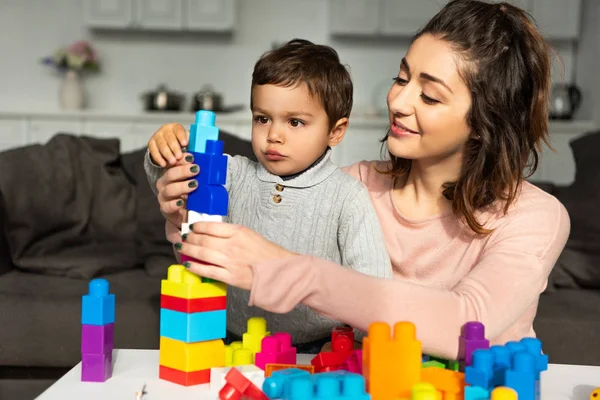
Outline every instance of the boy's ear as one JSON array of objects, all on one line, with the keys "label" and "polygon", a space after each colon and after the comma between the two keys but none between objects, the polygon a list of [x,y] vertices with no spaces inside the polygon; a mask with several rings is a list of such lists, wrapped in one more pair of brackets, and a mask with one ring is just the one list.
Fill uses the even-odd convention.
[{"label": "boy's ear", "polygon": [[338,145],[344,137],[349,123],[349,118],[345,117],[338,120],[333,127],[329,135],[329,139],[328,144],[331,147]]}]

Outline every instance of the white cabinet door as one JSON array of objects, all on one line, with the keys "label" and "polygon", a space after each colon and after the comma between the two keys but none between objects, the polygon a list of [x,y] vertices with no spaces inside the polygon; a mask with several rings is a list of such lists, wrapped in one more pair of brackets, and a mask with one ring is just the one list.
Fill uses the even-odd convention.
[{"label": "white cabinet door", "polygon": [[382,145],[379,140],[385,136],[387,126],[374,127],[369,127],[349,128],[343,141],[333,149],[332,159],[338,166],[343,167],[350,165],[363,160],[382,160],[381,153]]},{"label": "white cabinet door", "polygon": [[[134,149],[145,148],[147,147],[148,142],[152,136],[163,124],[162,122],[135,122],[132,127],[132,138],[131,136],[132,145]],[[183,124],[186,129],[190,127]]]},{"label": "white cabinet door", "polygon": [[76,119],[44,118],[35,118],[30,120],[29,127],[29,135],[31,143],[38,143],[45,144],[50,139],[57,134],[60,133],[76,135],[81,135],[82,131],[82,120]]},{"label": "white cabinet door", "polygon": [[184,24],[188,30],[228,31],[233,29],[236,21],[236,16],[237,0],[187,0],[187,10],[185,11]]},{"label": "white cabinet door", "polygon": [[380,33],[385,35],[404,36],[412,36],[430,20],[441,8],[445,3],[445,1],[437,0],[421,0],[417,1],[411,0],[381,0],[381,12]]},{"label": "white cabinet door", "polygon": [[83,135],[101,138],[117,138],[120,142],[120,152],[126,152],[131,151],[139,148],[134,129],[133,130],[134,125],[132,121],[114,122],[116,121],[100,121],[90,120],[85,122],[83,130]]},{"label": "white cabinet door", "polygon": [[17,147],[20,147],[28,144],[27,125],[27,120],[23,118],[8,118],[4,119],[0,119],[0,151],[2,151]]},{"label": "white cabinet door", "polygon": [[329,5],[329,15],[330,33],[334,35],[361,35],[365,36],[376,35],[378,31],[379,25],[380,4],[379,0],[330,0]]},{"label": "white cabinet door", "polygon": [[533,0],[533,7],[532,14],[544,36],[548,39],[578,39],[580,29],[581,7],[581,0]]},{"label": "white cabinet door", "polygon": [[183,26],[183,19],[182,6],[183,0],[138,0],[136,3],[137,17],[137,26],[143,29],[170,30],[181,30]]},{"label": "white cabinet door", "polygon": [[84,0],[83,4],[84,20],[85,25],[91,28],[125,28],[131,26],[133,22],[133,0]]}]

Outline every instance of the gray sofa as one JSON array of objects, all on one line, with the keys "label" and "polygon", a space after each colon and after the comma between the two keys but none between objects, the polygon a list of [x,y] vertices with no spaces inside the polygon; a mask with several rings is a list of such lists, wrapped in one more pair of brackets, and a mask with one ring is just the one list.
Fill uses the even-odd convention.
[{"label": "gray sofa", "polygon": [[[164,238],[163,221],[142,169],[143,150],[119,155],[118,142],[103,140],[76,140],[68,135],[60,135],[51,147],[33,146],[0,153],[0,305],[0,399],[32,399],[79,361],[81,295],[85,293],[88,280],[94,276],[103,276],[109,281],[117,299],[115,333],[115,346],[119,348],[158,348],[160,280],[173,260],[169,243]],[[570,188],[538,183],[541,187],[557,196],[568,208],[572,221],[572,236],[551,278],[547,292],[542,295],[535,328],[552,363],[600,364],[600,262],[600,217],[591,218],[600,199],[600,179],[589,174],[599,173],[600,165],[582,154],[600,148],[600,132],[580,139],[573,144],[578,166],[577,181]],[[227,152],[253,157],[250,144],[226,133],[221,133]],[[89,188],[77,195],[88,199],[84,208],[72,202],[72,191]],[[68,222],[60,222],[65,209],[70,217]],[[36,203],[40,210],[32,209]],[[73,176],[68,171],[78,171]]]}]

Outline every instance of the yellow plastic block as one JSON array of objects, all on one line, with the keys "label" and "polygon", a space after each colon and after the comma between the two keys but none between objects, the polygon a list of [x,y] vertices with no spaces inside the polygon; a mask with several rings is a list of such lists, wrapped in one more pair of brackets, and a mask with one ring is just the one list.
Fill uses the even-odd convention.
[{"label": "yellow plastic block", "polygon": [[443,400],[441,395],[432,384],[426,383],[418,383],[412,386],[412,393],[411,400]]},{"label": "yellow plastic block", "polygon": [[252,352],[248,349],[243,348],[243,342],[239,341],[235,341],[229,345],[225,346],[225,359],[226,367],[239,366],[246,365],[250,365],[254,363],[253,356]]},{"label": "yellow plastic block", "polygon": [[199,276],[188,271],[184,266],[175,264],[169,267],[167,279],[162,280],[161,289],[161,294],[187,299],[205,298],[226,296],[227,289],[225,284],[221,282],[202,282]]},{"label": "yellow plastic block", "polygon": [[165,337],[160,337],[160,350],[159,355],[160,365],[181,371],[190,372],[225,366],[225,346],[222,340],[216,340],[192,343],[187,343]]},{"label": "yellow plastic block", "polygon": [[243,334],[242,341],[243,339],[243,348],[248,349],[252,352],[253,362],[255,354],[261,351],[261,343],[263,338],[270,335],[270,331],[267,331],[267,327],[266,320],[261,317],[253,317],[247,320],[247,332]]},{"label": "yellow plastic block", "polygon": [[496,387],[491,393],[491,400],[517,400],[518,396],[517,397],[517,392],[511,388],[505,387]]}]

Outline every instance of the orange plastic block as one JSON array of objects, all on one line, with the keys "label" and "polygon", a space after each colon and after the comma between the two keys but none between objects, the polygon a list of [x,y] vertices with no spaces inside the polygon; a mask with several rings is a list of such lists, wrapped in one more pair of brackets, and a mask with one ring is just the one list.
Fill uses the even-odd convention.
[{"label": "orange plastic block", "polygon": [[270,331],[267,331],[267,327],[266,320],[261,317],[253,317],[248,319],[247,324],[247,332],[243,334],[242,339],[243,344],[243,348],[248,349],[252,352],[253,356],[253,363],[254,361],[254,357],[257,353],[261,351],[261,343],[263,338],[270,335]]},{"label": "orange plastic block", "polygon": [[281,370],[294,368],[308,371],[310,374],[314,374],[314,366],[310,365],[288,364],[265,364],[265,377],[270,377],[273,372]]},{"label": "orange plastic block", "polygon": [[161,281],[161,294],[179,298],[190,299],[218,297],[226,296],[226,285],[221,282],[202,282],[200,277],[190,272],[182,265],[175,264],[169,267],[167,279]]},{"label": "orange plastic block", "polygon": [[442,400],[462,400],[464,396],[465,377],[464,373],[440,368],[426,368],[421,371],[421,381],[433,385],[442,395]]},{"label": "orange plastic block", "polygon": [[165,337],[160,337],[160,348],[159,355],[160,365],[185,372],[191,372],[208,369],[215,367],[225,367],[225,346],[222,340],[214,340],[202,342],[188,343]]},{"label": "orange plastic block", "polygon": [[185,313],[191,313],[213,311],[226,309],[226,296],[216,297],[189,299],[162,294],[160,306],[162,308]]},{"label": "orange plastic block", "polygon": [[186,372],[160,365],[159,368],[159,378],[165,380],[185,386],[189,386],[210,383],[210,369],[203,370],[190,372]]},{"label": "orange plastic block", "polygon": [[390,326],[385,323],[377,322],[369,326],[368,337],[363,340],[363,373],[367,386],[367,390],[371,395],[372,400],[385,400],[401,398],[410,398],[413,386],[421,380],[422,349],[421,344],[416,338],[416,329],[414,324],[409,322],[399,322],[394,325],[394,334],[392,339]]}]

